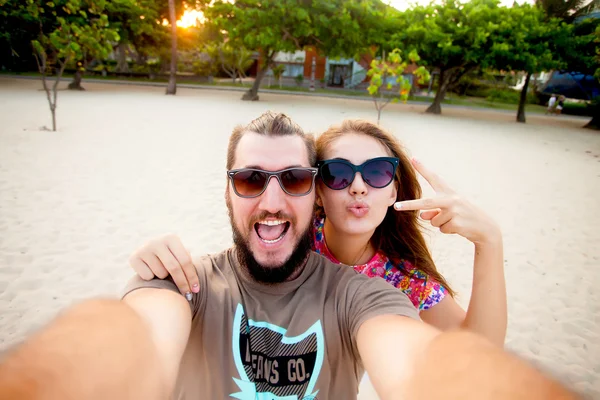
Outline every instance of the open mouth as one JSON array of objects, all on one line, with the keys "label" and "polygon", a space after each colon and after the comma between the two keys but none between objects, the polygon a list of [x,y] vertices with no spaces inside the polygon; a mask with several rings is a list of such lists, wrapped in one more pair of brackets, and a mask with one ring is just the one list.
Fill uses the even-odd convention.
[{"label": "open mouth", "polygon": [[278,242],[282,240],[285,236],[291,225],[289,221],[279,220],[264,220],[258,222],[254,224],[254,228],[260,240],[268,244],[273,244]]}]

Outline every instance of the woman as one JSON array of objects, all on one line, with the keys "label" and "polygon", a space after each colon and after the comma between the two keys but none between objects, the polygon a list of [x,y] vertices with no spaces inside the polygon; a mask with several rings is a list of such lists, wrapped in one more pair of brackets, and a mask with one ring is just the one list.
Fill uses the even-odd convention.
[{"label": "woman", "polygon": [[[319,178],[317,182],[317,210],[314,222],[314,250],[334,262],[354,266],[355,270],[371,277],[381,277],[404,292],[418,309],[422,320],[442,330],[464,328],[480,333],[499,345],[504,343],[507,319],[501,232],[495,222],[473,205],[458,196],[438,177],[417,161],[408,158],[396,139],[378,126],[366,121],[348,119],[339,126],[331,127],[317,139]],[[456,303],[452,289],[436,268],[421,231],[418,210],[425,210],[419,216],[444,233],[461,235],[475,244],[473,287],[469,306],[466,312]],[[200,291],[190,256],[177,237],[169,236],[149,243],[138,251],[130,258],[130,264],[143,279],[164,278],[170,273],[183,293]],[[415,169],[431,184],[437,195],[430,199],[421,199],[421,190]]]}]

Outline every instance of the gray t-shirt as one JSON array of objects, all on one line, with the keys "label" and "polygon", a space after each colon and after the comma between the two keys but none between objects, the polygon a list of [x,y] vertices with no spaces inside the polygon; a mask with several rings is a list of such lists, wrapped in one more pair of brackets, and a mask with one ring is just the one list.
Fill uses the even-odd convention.
[{"label": "gray t-shirt", "polygon": [[[182,361],[173,399],[220,399],[263,400],[356,399],[359,381],[364,372],[357,348],[356,337],[362,323],[373,317],[387,314],[400,315],[418,319],[416,310],[406,295],[380,278],[369,278],[346,266],[334,264],[312,251],[304,269],[294,280],[274,285],[261,284],[249,278],[241,268],[233,248],[218,254],[203,257],[194,262],[199,276],[201,291],[191,300],[192,316],[191,334]],[[179,292],[171,280],[144,281],[135,277],[129,284],[125,293],[141,288],[162,288]],[[391,341],[395,338],[379,338]]]}]

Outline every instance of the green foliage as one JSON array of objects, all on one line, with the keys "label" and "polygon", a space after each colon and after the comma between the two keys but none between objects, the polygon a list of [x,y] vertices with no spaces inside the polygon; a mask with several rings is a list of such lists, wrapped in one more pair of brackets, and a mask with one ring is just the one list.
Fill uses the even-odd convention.
[{"label": "green foliage", "polygon": [[563,109],[561,114],[572,115],[576,115],[580,116],[593,117],[595,109],[595,105],[588,103],[575,103],[566,101]]},{"label": "green foliage", "polygon": [[282,84],[281,79],[285,70],[286,69],[284,65],[279,64],[271,68],[271,70],[275,79],[278,81],[280,89],[282,86]]},{"label": "green foliage", "polygon": [[596,57],[595,57],[597,68],[595,72],[595,77],[600,80],[600,44],[599,46],[600,40],[600,25],[596,27],[595,34],[596,38],[595,36],[594,42],[598,45],[596,45]]},{"label": "green foliage", "polygon": [[272,68],[271,68],[273,75],[276,80],[280,80],[282,76],[285,71],[285,66],[280,64],[281,65],[277,65]]},{"label": "green foliage", "polygon": [[472,0],[466,3],[462,3],[457,0],[444,0],[424,6],[417,6],[398,16],[398,27],[391,40],[400,48],[417,50],[421,56],[423,64],[432,70],[437,69],[440,74],[439,88],[434,102],[428,112],[441,113],[441,103],[447,90],[457,83],[463,75],[479,67],[490,51],[493,44],[490,36],[497,27],[501,14],[498,0]]},{"label": "green foliage", "polygon": [[106,2],[106,12],[111,28],[116,30],[122,43],[142,44],[145,41],[151,41],[157,30],[165,30],[159,20],[159,13],[157,7],[157,2],[153,0],[111,0]]},{"label": "green foliage", "polygon": [[303,84],[304,80],[304,76],[303,74],[299,74],[294,78],[296,83],[298,87],[301,87]]},{"label": "green foliage", "polygon": [[[488,91],[488,93],[485,99],[491,102],[496,102],[510,104],[518,104],[520,99],[520,94],[519,92],[509,88],[493,88]],[[535,97],[532,93],[528,93],[527,99],[527,103],[535,103]]]},{"label": "green foliage", "polygon": [[227,73],[235,82],[235,78],[245,76],[246,70],[253,64],[252,53],[244,47],[234,47],[225,42],[220,44],[216,44],[217,54],[218,59],[221,65],[221,69]]},{"label": "green foliage", "polygon": [[536,0],[535,3],[549,18],[556,18],[568,22],[572,22],[576,18],[587,14],[593,11],[598,5],[598,0],[594,0],[590,1],[586,0]]},{"label": "green foliage", "polygon": [[[64,70],[69,63],[75,62],[78,69],[83,67],[80,61],[90,57],[102,59],[107,57],[112,50],[112,44],[120,39],[116,30],[110,28],[107,16],[105,12],[106,1],[64,0],[49,1],[39,0],[27,0],[27,12],[35,19],[39,20],[39,30],[38,37],[31,42],[49,104],[52,115],[52,129],[56,131],[56,121],[57,87]],[[55,72],[56,78],[54,85],[50,89],[46,82],[46,75]]]},{"label": "green foliage", "polygon": [[59,64],[64,65],[71,61],[84,59],[85,57],[106,58],[112,50],[112,43],[119,41],[119,36],[116,30],[110,28],[108,18],[104,13],[106,1],[92,1],[70,0],[51,2],[46,2],[42,0],[27,0],[27,9],[31,16],[42,21],[38,38],[32,41],[33,48],[40,62],[40,72],[44,73],[48,72],[41,65]]},{"label": "green foliage", "polygon": [[192,64],[193,68],[193,72],[201,76],[207,76],[212,77],[217,73],[218,69],[218,46],[213,43],[207,43],[202,46],[197,54],[197,57],[193,60]]},{"label": "green foliage", "polygon": [[[370,84],[367,89],[369,93],[373,98],[378,114],[378,123],[379,123],[381,111],[390,101],[395,102],[399,100],[406,102],[410,93],[411,87],[410,81],[403,76],[403,74],[409,62],[416,64],[421,60],[415,51],[411,51],[408,55],[407,60],[403,59],[401,50],[395,48],[388,56],[381,59],[373,59],[367,74],[370,79]],[[418,78],[419,83],[423,83],[429,80],[430,76],[427,70],[421,66],[415,70],[413,74]],[[397,93],[392,92],[394,86],[390,79],[396,80]],[[384,92],[388,92],[386,96],[384,98]]]},{"label": "green foliage", "polygon": [[398,43],[398,47],[417,50],[421,56],[424,64],[428,66],[448,69],[453,67],[465,69],[478,64],[488,52],[492,44],[490,40],[490,34],[495,28],[498,21],[500,8],[497,0],[472,0],[463,4],[456,0],[445,0],[424,6],[417,6],[407,11],[399,17],[402,22],[402,29],[393,35],[393,39]]},{"label": "green foliage", "polygon": [[359,54],[375,43],[374,37],[381,32],[377,30],[380,16],[387,7],[374,0],[316,0],[312,1],[280,0],[238,0],[234,2],[223,0],[217,0],[204,10],[208,20],[227,33],[228,40],[240,43],[250,50],[259,51],[291,52],[309,45],[315,46],[330,56],[345,56]]},{"label": "green foliage", "polygon": [[262,51],[268,63],[272,62],[275,53],[282,51],[293,51],[300,47],[300,40],[310,34],[310,20],[305,12],[301,12],[296,2],[281,0],[267,0],[260,2],[253,0],[242,0],[234,2],[218,0],[205,10],[205,14],[210,23],[214,24],[217,30],[226,32],[228,43],[233,47],[241,45],[249,50]]},{"label": "green foliage", "polygon": [[590,18],[573,25],[573,29],[571,39],[567,47],[565,57],[567,61],[566,69],[590,75],[595,75],[600,65],[598,58],[600,35],[600,18]]},{"label": "green foliage", "polygon": [[286,0],[236,0],[235,2],[227,0],[216,0],[205,7],[204,13],[208,21],[218,32],[224,32],[227,43],[234,47],[244,47],[249,50],[260,52],[262,62],[261,69],[263,73],[258,75],[254,85],[248,94],[248,99],[256,100],[258,88],[266,70],[272,67],[275,55],[279,52],[291,52],[302,49],[306,46],[314,46],[323,53],[331,57],[338,56],[354,56],[364,53],[369,47],[377,42],[375,35],[379,21],[378,17],[387,7],[377,0],[316,0],[308,1]]},{"label": "green foliage", "polygon": [[530,73],[537,73],[565,67],[565,63],[559,56],[571,35],[571,27],[561,22],[557,19],[546,19],[543,11],[536,7],[526,4],[520,5],[516,4],[509,8],[503,8],[499,10],[500,17],[496,29],[489,35],[492,42],[490,50],[482,61],[482,65],[499,70],[518,71],[524,71]]}]

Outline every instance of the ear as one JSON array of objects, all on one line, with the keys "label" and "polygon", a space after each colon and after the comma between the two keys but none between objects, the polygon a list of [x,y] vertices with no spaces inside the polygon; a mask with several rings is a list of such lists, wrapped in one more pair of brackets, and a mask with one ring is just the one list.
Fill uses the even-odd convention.
[{"label": "ear", "polygon": [[321,191],[322,189],[319,184],[316,184],[316,195],[315,202],[319,207],[323,207],[323,203],[321,197]]},{"label": "ear", "polygon": [[393,187],[391,192],[388,204],[388,206],[392,206],[397,202],[398,186],[398,182],[394,181]]},{"label": "ear", "polygon": [[316,204],[320,207],[323,207],[323,204],[320,196],[317,195],[315,200]]}]

